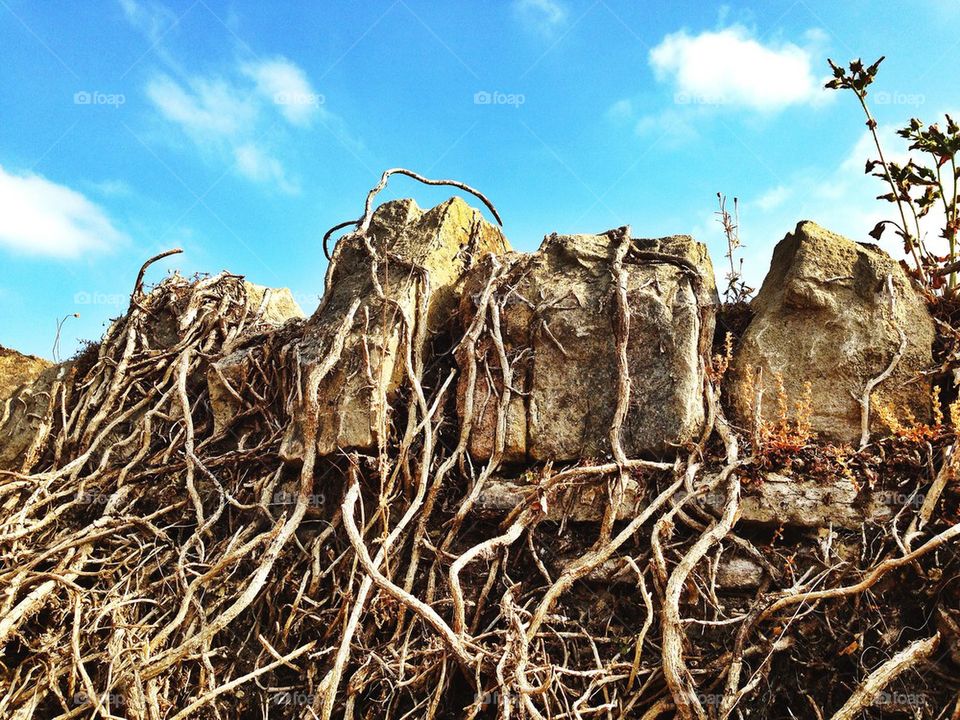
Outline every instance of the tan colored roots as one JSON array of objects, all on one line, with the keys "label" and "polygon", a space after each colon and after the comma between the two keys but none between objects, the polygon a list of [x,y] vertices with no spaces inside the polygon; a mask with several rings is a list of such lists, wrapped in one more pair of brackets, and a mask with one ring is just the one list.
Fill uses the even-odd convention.
[{"label": "tan colored roots", "polygon": [[[309,437],[302,466],[291,469],[278,458],[281,435],[295,414],[316,433],[319,384],[339,362],[345,338],[361,321],[357,299],[320,361],[304,369],[298,365],[296,323],[251,344],[254,366],[245,388],[230,388],[248,403],[233,431],[215,436],[205,379],[211,361],[256,331],[258,319],[247,309],[242,280],[226,274],[190,282],[174,276],[146,295],[139,277],[128,314],[111,327],[99,348],[76,362],[76,377],[54,387],[53,412],[22,472],[0,472],[0,670],[0,717],[20,718],[122,717],[143,720],[202,717],[381,718],[501,717],[506,718],[735,717],[770,673],[771,664],[801,641],[793,632],[797,614],[837,598],[860,596],[893,570],[907,568],[954,543],[960,525],[944,525],[926,504],[904,549],[892,544],[855,579],[837,564],[780,590],[765,585],[742,614],[722,605],[716,594],[716,568],[724,552],[755,547],[733,533],[740,511],[742,458],[712,385],[705,388],[713,444],[690,448],[687,459],[665,464],[626,456],[619,438],[632,393],[626,353],[630,322],[624,270],[630,239],[624,231],[611,280],[611,335],[618,346],[619,396],[610,437],[612,460],[528,469],[529,493],[499,525],[474,513],[484,486],[502,467],[513,359],[505,349],[500,325],[511,279],[494,260],[473,321],[453,343],[461,365],[427,363],[417,349],[425,346],[430,277],[417,268],[417,310],[408,317],[385,293],[384,251],[367,241],[377,296],[370,302],[401,325],[404,389],[392,409],[384,405],[384,431],[376,451],[320,459]],[[488,372],[502,379],[493,457],[477,466],[467,451],[475,417],[474,388]],[[867,676],[836,717],[851,717],[896,675],[931,658],[936,640],[912,645]],[[544,514],[583,484],[606,485],[609,505],[600,524],[572,526]],[[630,575],[621,605],[590,578],[618,558]],[[637,482],[646,494],[635,517],[616,519],[627,482]],[[463,371],[466,390],[459,420],[452,418],[454,374]],[[700,501],[714,490],[726,494],[720,515],[709,514]],[[179,318],[163,339],[157,336],[158,318]],[[492,370],[476,349],[491,346]]]}]

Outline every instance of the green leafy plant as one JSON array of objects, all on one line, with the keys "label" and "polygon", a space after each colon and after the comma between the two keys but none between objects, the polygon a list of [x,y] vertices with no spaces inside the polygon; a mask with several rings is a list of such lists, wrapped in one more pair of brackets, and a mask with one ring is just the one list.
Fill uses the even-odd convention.
[{"label": "green leafy plant", "polygon": [[[932,290],[946,294],[954,292],[957,286],[957,273],[960,268],[957,245],[958,223],[958,185],[960,178],[956,157],[960,149],[960,128],[950,115],[945,116],[947,130],[941,130],[937,123],[926,125],[915,117],[896,133],[909,142],[908,150],[918,151],[930,161],[926,165],[909,158],[903,165],[886,159],[877,131],[877,123],[867,103],[868,88],[874,81],[884,57],[866,67],[859,58],[845,68],[828,59],[834,77],[825,86],[830,89],[849,90],[856,95],[867,118],[866,124],[872,135],[879,158],[867,160],[865,172],[882,179],[888,184],[890,191],[877,197],[896,205],[900,219],[881,221],[869,234],[878,241],[889,224],[903,242],[904,251],[913,261],[912,273]],[[943,208],[944,220],[940,236],[947,241],[947,254],[936,254],[924,237],[920,227],[920,220],[939,204]]]}]

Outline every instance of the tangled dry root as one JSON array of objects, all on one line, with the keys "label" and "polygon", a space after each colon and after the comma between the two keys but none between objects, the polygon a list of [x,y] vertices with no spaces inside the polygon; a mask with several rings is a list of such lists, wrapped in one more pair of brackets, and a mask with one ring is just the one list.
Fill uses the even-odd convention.
[{"label": "tangled dry root", "polygon": [[[461,419],[455,423],[454,363],[422,358],[431,279],[420,269],[416,312],[409,316],[381,292],[383,250],[366,241],[379,302],[402,323],[405,387],[377,451],[319,458],[310,442],[301,467],[289,467],[278,456],[283,431],[295,413],[316,430],[318,385],[336,364],[358,307],[354,304],[324,358],[304,371],[297,362],[298,323],[261,336],[241,278],[225,274],[189,281],[173,275],[146,295],[138,276],[128,313],[113,324],[100,345],[74,361],[72,374],[52,389],[53,412],[20,472],[0,471],[0,652],[0,716],[20,719],[41,718],[440,718],[742,717],[746,708],[763,717],[857,717],[891,684],[907,677],[923,700],[922,717],[958,717],[958,677],[936,650],[957,640],[940,637],[929,610],[955,590],[957,525],[935,510],[956,476],[952,460],[944,463],[917,518],[899,515],[887,528],[864,528],[859,552],[841,559],[824,541],[795,538],[793,548],[736,532],[745,467],[736,433],[724,420],[717,389],[708,382],[703,393],[713,423],[703,442],[673,464],[626,457],[618,439],[631,391],[625,352],[630,325],[623,271],[629,237],[623,237],[612,280],[611,326],[619,351],[619,400],[610,434],[613,460],[528,469],[529,497],[497,524],[473,513],[485,483],[501,469],[512,371],[499,326],[510,277],[493,261],[473,322],[454,340],[467,380]],[[254,348],[255,367],[241,431],[216,434],[205,379],[212,361],[238,346]],[[480,342],[490,344],[502,384],[493,458],[478,468],[468,453]],[[754,595],[736,598],[718,595],[717,570],[724,553],[745,553],[766,563],[768,576]],[[548,521],[546,512],[586,483],[607,488],[604,519],[597,526]],[[898,574],[924,587],[895,616],[874,589]],[[857,636],[861,638],[826,684],[813,658]],[[625,482],[637,480],[647,496],[635,518],[616,520]],[[629,574],[613,593],[590,578],[618,558]],[[721,514],[713,516],[699,500],[715,490],[726,493]],[[902,468],[897,471],[919,479],[928,462]],[[879,646],[878,624],[893,651]]]}]

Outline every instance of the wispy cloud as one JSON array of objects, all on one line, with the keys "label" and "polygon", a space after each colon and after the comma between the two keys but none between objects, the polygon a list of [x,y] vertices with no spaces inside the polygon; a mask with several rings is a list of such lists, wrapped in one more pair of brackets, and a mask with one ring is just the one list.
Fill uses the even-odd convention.
[{"label": "wispy cloud", "polygon": [[245,63],[242,68],[244,74],[255,82],[257,90],[266,101],[274,103],[288,122],[300,126],[308,126],[316,116],[322,114],[325,98],[313,88],[305,72],[294,63],[282,57],[250,63]]},{"label": "wispy cloud", "polygon": [[249,89],[245,92],[239,87],[220,79],[197,77],[188,79],[184,85],[165,74],[158,74],[149,81],[146,87],[147,96],[165,118],[177,124],[196,140],[205,141],[213,137],[232,137],[238,135],[256,119],[259,109],[250,94]]},{"label": "wispy cloud", "polygon": [[98,194],[109,197],[125,197],[133,194],[133,190],[127,182],[117,179],[108,179],[98,182],[92,182],[88,185]]},{"label": "wispy cloud", "polygon": [[826,96],[819,78],[813,71],[813,54],[811,50],[789,42],[764,44],[743,26],[732,26],[724,29],[692,35],[685,31],[668,34],[649,54],[649,61],[657,80],[671,84],[677,104],[714,105],[732,105],[765,112],[777,111],[787,106],[823,100]]},{"label": "wispy cloud", "polygon": [[664,145],[669,148],[679,147],[699,138],[698,124],[695,116],[676,108],[667,108],[659,113],[640,117],[636,122],[634,128],[637,134]]},{"label": "wispy cloud", "polygon": [[161,38],[177,21],[177,16],[173,11],[161,4],[152,2],[138,2],[138,0],[117,0],[128,22],[143,33],[152,43],[157,43]]},{"label": "wispy cloud", "polygon": [[514,14],[529,28],[545,35],[552,35],[566,25],[569,17],[566,5],[560,0],[514,0],[513,7]]},{"label": "wispy cloud", "polygon": [[281,151],[289,135],[283,130],[309,127],[316,120],[322,120],[340,140],[353,146],[363,144],[353,140],[339,117],[324,107],[325,97],[313,87],[306,72],[292,60],[282,56],[241,60],[235,58],[217,74],[198,74],[185,70],[174,55],[162,46],[168,31],[178,23],[178,17],[163,4],[154,0],[118,0],[126,19],[154,44],[164,70],[154,69],[145,86],[145,94],[164,123],[163,131],[173,144],[185,135],[199,148],[201,157],[228,165],[237,174],[252,181],[271,185],[286,193],[299,193],[299,186],[286,169]]},{"label": "wispy cloud", "polygon": [[306,127],[318,118],[336,124],[337,118],[323,108],[325,98],[314,89],[303,70],[286,57],[239,62],[227,76],[193,76],[178,80],[165,73],[157,73],[147,83],[146,94],[163,118],[188,136],[207,154],[219,147],[221,159],[231,163],[240,175],[255,182],[270,184],[287,193],[297,193],[300,187],[290,177],[281,160],[257,140],[278,123],[296,127]]},{"label": "wispy cloud", "polygon": [[783,205],[791,196],[791,190],[788,186],[780,184],[774,187],[762,194],[754,203],[758,209],[764,212],[769,212],[775,210]]},{"label": "wispy cloud", "polygon": [[289,180],[281,163],[254,143],[247,143],[234,148],[234,157],[237,169],[244,176],[254,181],[274,183],[282,190],[290,194],[300,193],[299,185]]},{"label": "wispy cloud", "polygon": [[634,104],[632,100],[628,99],[622,99],[613,103],[608,109],[606,113],[607,118],[617,122],[631,119],[634,115]]},{"label": "wispy cloud", "polygon": [[126,237],[117,229],[104,210],[77,191],[35,174],[13,174],[0,166],[0,245],[23,253],[68,258],[76,257],[87,251],[104,250],[126,241]]}]

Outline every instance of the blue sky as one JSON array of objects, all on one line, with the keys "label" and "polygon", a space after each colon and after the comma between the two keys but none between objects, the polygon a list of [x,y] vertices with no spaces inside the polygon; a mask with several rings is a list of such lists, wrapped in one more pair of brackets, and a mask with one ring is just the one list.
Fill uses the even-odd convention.
[{"label": "blue sky", "polygon": [[[359,216],[365,194],[384,168],[401,165],[433,177],[454,177],[485,191],[502,213],[505,232],[518,250],[534,250],[547,232],[596,232],[629,223],[636,237],[690,232],[710,245],[718,269],[724,263],[722,235],[713,215],[718,190],[741,198],[741,228],[748,279],[760,282],[773,246],[799,220],[808,218],[860,240],[888,210],[872,197],[883,190],[862,169],[870,150],[855,98],[821,91],[827,59],[886,56],[873,97],[884,135],[916,115],[928,121],[960,105],[960,9],[954,0],[920,0],[910,3],[771,0],[763,3],[629,2],[622,0],[503,0],[499,2],[388,1],[273,3],[210,0],[90,0],[86,2],[0,0],[0,344],[50,357],[58,317],[79,311],[64,327],[62,353],[71,354],[80,339],[99,338],[109,318],[122,311],[140,263],[156,252],[180,245],[186,252],[152,269],[153,281],[173,267],[185,273],[231,270],[261,284],[290,287],[308,313],[316,306],[325,267],[319,239],[329,226]],[[382,199],[412,195],[425,207],[449,195],[396,177]]]}]

